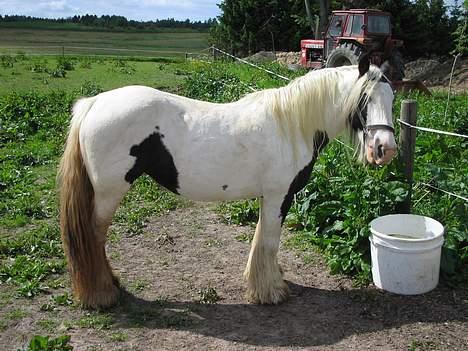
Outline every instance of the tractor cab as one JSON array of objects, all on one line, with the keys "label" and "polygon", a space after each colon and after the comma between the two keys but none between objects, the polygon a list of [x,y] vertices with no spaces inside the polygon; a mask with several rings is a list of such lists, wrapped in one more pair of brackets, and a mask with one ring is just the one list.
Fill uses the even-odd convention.
[{"label": "tractor cab", "polygon": [[334,67],[357,64],[360,55],[365,52],[371,52],[371,62],[379,66],[387,59],[393,69],[393,80],[401,80],[404,75],[401,55],[396,48],[401,47],[404,42],[392,39],[390,14],[379,10],[363,9],[354,9],[352,10],[345,10],[333,11],[331,19],[322,40],[314,40],[306,39],[301,41],[301,65],[308,68]]}]

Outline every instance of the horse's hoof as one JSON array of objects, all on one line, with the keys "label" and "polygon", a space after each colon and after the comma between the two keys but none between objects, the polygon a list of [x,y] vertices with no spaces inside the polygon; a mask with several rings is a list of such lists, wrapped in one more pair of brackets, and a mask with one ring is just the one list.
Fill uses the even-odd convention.
[{"label": "horse's hoof", "polygon": [[285,282],[280,286],[268,289],[258,289],[260,288],[252,289],[247,289],[247,299],[250,303],[259,304],[263,304],[276,305],[284,302],[288,299],[289,295],[289,287]]},{"label": "horse's hoof", "polygon": [[78,304],[84,309],[105,309],[116,305],[119,300],[121,293],[121,291],[119,287],[113,284],[112,287],[106,290],[97,291],[91,292],[85,295],[77,296]]}]

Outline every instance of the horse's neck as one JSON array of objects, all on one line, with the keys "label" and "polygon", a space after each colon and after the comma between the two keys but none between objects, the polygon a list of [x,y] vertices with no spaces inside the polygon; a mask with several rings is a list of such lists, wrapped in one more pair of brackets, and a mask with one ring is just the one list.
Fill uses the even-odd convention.
[{"label": "horse's neck", "polygon": [[334,96],[334,101],[329,101],[327,107],[324,112],[323,119],[323,124],[326,132],[330,140],[336,137],[346,129],[347,125],[348,113],[344,112],[346,98],[349,96],[354,86],[356,79],[356,74],[351,70],[343,72],[339,74],[343,74],[338,82],[338,86],[333,88],[337,89],[337,90]]}]

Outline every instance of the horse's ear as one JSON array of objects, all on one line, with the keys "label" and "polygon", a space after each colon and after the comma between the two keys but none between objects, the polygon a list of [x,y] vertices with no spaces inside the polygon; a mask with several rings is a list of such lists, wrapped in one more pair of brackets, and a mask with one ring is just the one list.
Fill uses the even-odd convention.
[{"label": "horse's ear", "polygon": [[359,71],[359,77],[361,77],[366,74],[369,70],[370,64],[369,54],[368,53],[364,53],[364,54],[360,56],[358,65]]},{"label": "horse's ear", "polygon": [[389,77],[391,73],[391,66],[388,60],[386,60],[380,67],[381,72],[386,76]]}]

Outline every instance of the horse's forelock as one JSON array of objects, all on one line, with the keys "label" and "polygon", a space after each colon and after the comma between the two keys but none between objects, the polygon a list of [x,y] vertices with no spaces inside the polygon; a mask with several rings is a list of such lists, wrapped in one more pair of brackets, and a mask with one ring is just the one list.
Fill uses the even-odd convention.
[{"label": "horse's forelock", "polygon": [[382,82],[383,75],[380,69],[375,66],[371,66],[367,74],[359,78],[356,85],[352,90],[347,99],[345,111],[346,111],[348,117],[347,124],[350,139],[355,148],[355,153],[357,156],[359,161],[363,162],[365,159],[365,148],[364,131],[365,125],[362,124],[367,122],[367,105],[378,83]]}]

